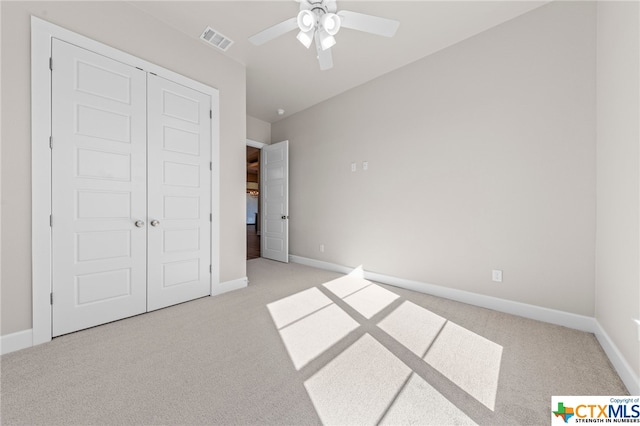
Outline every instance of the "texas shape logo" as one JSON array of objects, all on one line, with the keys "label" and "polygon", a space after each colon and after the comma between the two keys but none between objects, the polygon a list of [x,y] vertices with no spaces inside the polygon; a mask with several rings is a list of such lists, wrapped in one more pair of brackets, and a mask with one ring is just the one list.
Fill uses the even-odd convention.
[{"label": "texas shape logo", "polygon": [[575,414],[574,411],[573,407],[565,407],[563,402],[558,402],[558,404],[557,411],[553,411],[553,413],[556,417],[560,417],[565,421],[563,422],[568,423],[568,420]]}]

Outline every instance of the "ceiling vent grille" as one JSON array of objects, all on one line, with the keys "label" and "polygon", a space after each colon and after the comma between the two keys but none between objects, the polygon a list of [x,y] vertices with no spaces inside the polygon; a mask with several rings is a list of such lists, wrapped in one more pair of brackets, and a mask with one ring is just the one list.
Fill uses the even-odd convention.
[{"label": "ceiling vent grille", "polygon": [[234,43],[232,40],[215,30],[208,26],[204,31],[200,37],[201,39],[223,51],[227,51],[230,46]]}]

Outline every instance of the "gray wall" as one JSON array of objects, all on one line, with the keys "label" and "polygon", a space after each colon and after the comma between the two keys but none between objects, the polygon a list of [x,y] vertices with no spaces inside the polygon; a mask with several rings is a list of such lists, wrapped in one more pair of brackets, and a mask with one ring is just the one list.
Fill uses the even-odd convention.
[{"label": "gray wall", "polygon": [[[595,88],[595,3],[554,2],[272,125],[272,140],[290,140],[290,250],[292,254],[349,266],[362,265],[370,271],[589,316],[594,316],[596,107]],[[498,284],[491,281],[491,269],[503,269],[505,282]],[[357,162],[358,172],[350,172],[350,162]],[[361,170],[363,160],[369,163],[369,171]],[[319,244],[325,244],[325,253],[319,252]]]},{"label": "gray wall", "polygon": [[272,143],[271,142],[271,124],[251,116],[247,116],[247,139],[268,144]]},{"label": "gray wall", "polygon": [[640,9],[637,2],[600,2],[598,6],[597,47],[598,54],[597,71],[598,122],[597,129],[597,209],[596,318],[635,372],[636,376],[640,378],[640,347],[637,328],[632,319],[640,318],[640,104]]},{"label": "gray wall", "polygon": [[31,290],[31,208],[30,73],[30,18],[31,14],[216,88],[220,89],[221,133],[220,154],[221,180],[220,204],[221,208],[220,277],[222,282],[246,277],[245,200],[246,84],[244,66],[233,61],[209,47],[170,28],[125,2],[4,2],[0,2],[2,15],[2,147],[2,228],[1,335],[31,328],[32,309]]}]

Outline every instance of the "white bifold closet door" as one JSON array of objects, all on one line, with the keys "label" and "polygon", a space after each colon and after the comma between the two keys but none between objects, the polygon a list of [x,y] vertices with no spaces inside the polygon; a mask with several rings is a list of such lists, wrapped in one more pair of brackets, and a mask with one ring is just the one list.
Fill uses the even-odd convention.
[{"label": "white bifold closet door", "polygon": [[52,335],[57,336],[210,294],[210,111],[210,97],[125,64],[54,39],[52,43],[53,72],[52,79]]},{"label": "white bifold closet door", "polygon": [[146,222],[147,201],[146,196],[146,73],[137,69],[54,39],[52,49],[52,56],[55,66],[52,76],[52,170],[53,337],[59,335],[145,312],[147,301],[146,278],[147,226],[136,227],[135,221]]},{"label": "white bifold closet door", "polygon": [[148,310],[153,310],[210,294],[210,235],[211,229],[210,172],[210,97],[206,95],[154,75],[148,75],[148,206],[150,226],[148,232]]}]

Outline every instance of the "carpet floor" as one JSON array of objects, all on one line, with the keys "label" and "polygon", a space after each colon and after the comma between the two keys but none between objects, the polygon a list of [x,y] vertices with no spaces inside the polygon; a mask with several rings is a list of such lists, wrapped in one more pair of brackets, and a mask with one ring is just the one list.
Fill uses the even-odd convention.
[{"label": "carpet floor", "polygon": [[56,338],[52,342],[1,356],[0,419],[1,424],[209,424],[232,425],[277,424],[297,425],[310,424],[424,424],[549,425],[552,395],[628,395],[627,390],[613,369],[594,335],[364,280],[356,271],[348,276],[299,265],[256,259],[247,262],[248,288],[214,297],[208,297]]}]

